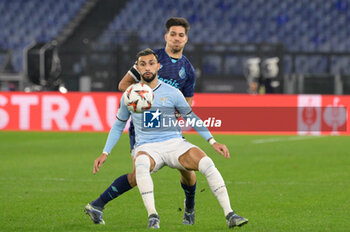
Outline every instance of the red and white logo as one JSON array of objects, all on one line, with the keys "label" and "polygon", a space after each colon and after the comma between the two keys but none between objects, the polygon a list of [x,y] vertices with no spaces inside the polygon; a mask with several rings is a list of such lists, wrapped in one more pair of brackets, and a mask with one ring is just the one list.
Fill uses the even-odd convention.
[{"label": "red and white logo", "polygon": [[333,104],[331,104],[327,105],[323,113],[323,117],[324,121],[327,125],[328,126],[332,128],[331,130],[331,134],[339,134],[339,129],[346,123],[347,119],[347,113],[346,108],[344,105],[340,104],[340,98],[338,97],[334,97],[333,100]]},{"label": "red and white logo", "polygon": [[321,113],[322,99],[321,95],[299,95],[298,98],[298,134],[310,134],[317,135],[321,133]]}]

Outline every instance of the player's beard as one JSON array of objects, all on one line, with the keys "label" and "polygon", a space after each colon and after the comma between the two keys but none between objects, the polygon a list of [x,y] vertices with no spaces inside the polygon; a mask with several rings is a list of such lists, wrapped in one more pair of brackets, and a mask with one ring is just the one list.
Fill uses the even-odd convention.
[{"label": "player's beard", "polygon": [[171,50],[172,53],[175,54],[182,52],[183,47],[178,46],[176,47],[172,47]]},{"label": "player's beard", "polygon": [[156,74],[155,72],[152,76],[148,77],[146,77],[144,73],[142,76],[142,79],[147,82],[149,83],[153,81],[155,79],[156,75]]}]

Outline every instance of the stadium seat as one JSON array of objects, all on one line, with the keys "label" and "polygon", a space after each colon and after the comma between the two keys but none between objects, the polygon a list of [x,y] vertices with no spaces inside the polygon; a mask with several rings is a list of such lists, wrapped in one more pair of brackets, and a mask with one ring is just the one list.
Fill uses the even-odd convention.
[{"label": "stadium seat", "polygon": [[15,71],[20,72],[23,70],[23,49],[34,41],[43,42],[47,42],[55,38],[63,27],[72,19],[86,0],[64,0],[60,1],[50,0],[43,1],[37,0],[26,1],[22,0],[14,1],[8,1],[0,0],[0,28],[5,28],[0,35],[0,49],[9,49],[13,50],[13,64]]},{"label": "stadium seat", "polygon": [[[202,0],[194,0],[190,1],[182,0],[175,1],[151,0],[144,0],[141,11],[139,0],[130,0],[119,14],[113,20],[97,40],[93,43],[95,48],[101,48],[125,42],[128,37],[120,35],[138,31],[141,42],[157,43],[163,41],[164,27],[163,23],[170,15],[186,17],[191,24],[191,30],[189,35],[191,43],[214,43],[247,42],[258,43],[263,42],[284,43],[286,51],[300,51],[313,52],[318,51],[327,52],[331,51],[350,52],[350,41],[348,40],[350,29],[347,25],[350,17],[349,4],[348,0],[331,0],[327,1],[317,0],[313,1],[275,0],[266,1],[262,0],[243,1],[217,0],[208,1]],[[87,0],[66,0],[58,1],[50,0],[44,1],[36,0],[26,1],[22,0],[14,1],[0,0],[0,27],[7,29],[0,31],[0,48],[21,50],[34,40],[41,41],[48,41],[54,39],[60,31],[74,16],[79,9]],[[300,70],[314,70],[316,63],[307,59],[300,63]],[[17,71],[21,71],[22,65],[19,53],[14,53],[14,65]],[[343,67],[343,63],[337,64],[337,59],[333,65]],[[215,65],[207,69],[214,70]],[[55,7],[51,7],[54,1]]]},{"label": "stadium seat", "polygon": [[[159,22],[166,20],[165,15],[180,15],[187,18],[192,25],[192,30],[190,34],[190,42],[201,43],[255,42],[253,43],[265,42],[284,43],[286,50],[295,51],[321,51],[325,52],[334,51],[350,51],[350,42],[346,39],[350,29],[346,26],[346,22],[350,15],[347,2],[334,0],[330,1],[297,2],[290,0],[281,2],[277,0],[266,1],[256,0],[247,2],[241,1],[233,3],[231,1],[219,0],[208,1],[196,0],[189,2],[180,0],[175,3],[153,0],[148,0],[140,14],[134,14],[138,6],[137,0],[131,0],[123,11],[118,15],[106,31],[130,30],[139,31],[141,40],[155,42],[162,40],[163,29]],[[320,70],[316,66],[325,63],[306,59],[298,62],[298,71],[306,71],[310,72]],[[208,72],[215,72],[218,61],[208,60]],[[110,40],[105,37],[116,35],[112,33],[104,33],[101,42],[111,41],[115,43],[122,42],[122,40]],[[139,25],[143,21],[137,18],[145,18],[151,11],[153,17],[148,20],[146,24]],[[196,8],[195,12],[182,9]],[[172,14],[168,14],[170,7]],[[220,27],[216,25],[225,25]]]}]

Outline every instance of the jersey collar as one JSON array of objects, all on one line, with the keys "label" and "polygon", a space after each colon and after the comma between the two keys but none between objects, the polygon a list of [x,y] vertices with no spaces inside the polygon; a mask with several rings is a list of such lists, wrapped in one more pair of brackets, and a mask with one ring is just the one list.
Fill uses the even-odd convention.
[{"label": "jersey collar", "polygon": [[183,53],[179,59],[173,59],[172,56],[171,58],[164,47],[165,54],[168,56],[172,63],[176,63],[178,61],[182,59],[183,55]]},{"label": "jersey collar", "polygon": [[151,90],[153,90],[153,92],[157,90],[160,86],[161,85],[161,81],[159,79],[157,82],[157,86]]}]

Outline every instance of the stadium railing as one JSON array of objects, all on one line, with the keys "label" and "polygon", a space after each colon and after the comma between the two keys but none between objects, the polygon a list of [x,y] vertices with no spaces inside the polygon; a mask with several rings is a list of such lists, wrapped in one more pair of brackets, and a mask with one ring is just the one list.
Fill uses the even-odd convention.
[{"label": "stadium railing", "polygon": [[24,86],[24,77],[22,73],[16,73],[14,70],[12,62],[12,50],[1,50],[0,48],[0,91],[6,91],[23,90]]},{"label": "stadium railing", "polygon": [[[257,57],[263,58],[274,57],[279,58],[277,79],[279,84],[274,93],[301,94],[350,94],[349,68],[347,64],[350,60],[350,53],[328,52],[287,52],[281,44],[248,44],[243,43],[215,44],[187,44],[184,53],[191,61],[197,73],[196,92],[216,92],[239,93],[247,93],[248,85],[244,73],[244,63],[248,58]],[[91,91],[115,91],[118,83],[134,62],[134,55],[139,50],[146,47],[155,48],[162,48],[165,43],[142,43],[135,40],[131,43],[97,46],[87,43],[85,51],[59,51],[62,63],[62,77],[70,89],[79,91],[79,77],[89,77],[91,87]],[[73,57],[77,57],[78,62],[70,63]]]}]

